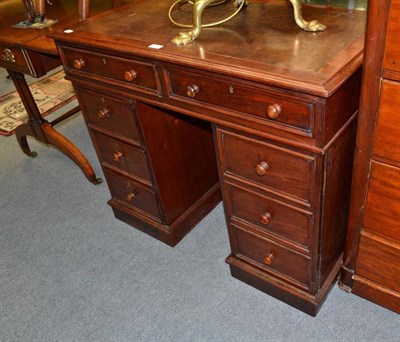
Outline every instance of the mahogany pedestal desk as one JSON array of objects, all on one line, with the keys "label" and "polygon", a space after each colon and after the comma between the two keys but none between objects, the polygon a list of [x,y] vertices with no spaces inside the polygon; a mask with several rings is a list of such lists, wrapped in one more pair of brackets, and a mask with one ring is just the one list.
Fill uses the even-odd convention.
[{"label": "mahogany pedestal desk", "polygon": [[[53,128],[53,126],[80,110],[79,106],[73,109],[51,123],[44,119],[37,106],[25,78],[24,74],[36,77],[41,77],[61,64],[54,41],[46,36],[60,25],[71,22],[77,22],[79,17],[78,0],[66,1],[56,1],[51,5],[46,5],[46,17],[57,21],[57,23],[42,29],[12,27],[25,19],[25,9],[21,0],[12,0],[0,3],[0,67],[6,68],[18,92],[29,117],[29,121],[17,128],[15,134],[22,151],[29,156],[36,157],[36,152],[31,151],[27,141],[27,136],[31,136],[44,143],[55,147],[72,159],[81,169],[89,181],[95,184],[101,181],[96,176],[89,162],[79,149],[70,141]],[[111,9],[112,0],[92,0],[92,15]]]},{"label": "mahogany pedestal desk", "polygon": [[[314,316],[337,278],[341,265],[347,218],[364,38],[365,14],[304,7],[305,16],[317,18],[329,27],[322,33],[306,33],[296,26],[289,6],[281,3],[252,3],[239,15],[219,28],[205,30],[191,46],[175,47],[169,42],[181,29],[170,26],[167,15],[169,4],[164,1],[134,1],[128,6],[69,27],[69,31],[58,30],[51,35],[56,41],[68,78],[72,81],[112,196],[109,202],[117,218],[173,246],[219,202],[221,189],[232,252],[227,259],[233,276]],[[217,6],[203,16],[223,17],[228,9],[223,6]]]}]

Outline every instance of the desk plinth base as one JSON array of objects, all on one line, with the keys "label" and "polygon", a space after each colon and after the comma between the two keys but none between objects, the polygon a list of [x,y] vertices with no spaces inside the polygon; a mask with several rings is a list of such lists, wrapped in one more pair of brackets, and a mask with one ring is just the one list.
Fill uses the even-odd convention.
[{"label": "desk plinth base", "polygon": [[165,225],[153,220],[131,209],[118,200],[112,199],[107,203],[113,208],[112,209],[116,218],[149,235],[173,247],[186,235],[206,216],[212,211],[221,200],[220,186],[217,184],[204,195],[181,215],[170,225]]},{"label": "desk plinth base", "polygon": [[225,261],[230,265],[231,275],[235,278],[244,282],[265,293],[274,297],[311,316],[315,317],[330,291],[337,280],[341,265],[341,258],[333,268],[330,274],[318,293],[315,295],[310,294],[284,282],[248,264],[232,255],[229,255]]}]

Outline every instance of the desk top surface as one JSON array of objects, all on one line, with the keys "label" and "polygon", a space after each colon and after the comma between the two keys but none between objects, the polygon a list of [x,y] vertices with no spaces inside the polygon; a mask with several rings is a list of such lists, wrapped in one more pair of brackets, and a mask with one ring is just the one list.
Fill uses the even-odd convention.
[{"label": "desk top surface", "polygon": [[[2,0],[0,3],[0,43],[9,45],[20,46],[45,53],[56,54],[57,52],[54,41],[46,36],[59,27],[68,23],[78,22],[79,14],[78,0],[73,0],[63,1],[59,0],[51,1],[52,5],[46,3],[46,17],[57,21],[58,22],[44,29],[30,28],[17,28],[12,26],[25,20],[25,11],[22,0]],[[114,2],[113,0],[91,0],[90,15],[95,15],[111,9]],[[121,1],[119,2],[124,4],[128,1]]]},{"label": "desk top surface", "polygon": [[[133,0],[128,5],[103,14],[79,24],[68,26],[74,31],[68,34],[56,29],[52,34],[56,39],[140,56],[179,64],[252,80],[323,96],[329,96],[362,64],[362,57],[366,16],[365,12],[349,12],[317,7],[303,6],[303,14],[306,19],[317,19],[329,27],[325,32],[312,33],[301,30],[294,22],[292,7],[284,2],[250,2],[249,6],[233,19],[222,25],[212,28],[203,29],[198,39],[190,45],[178,47],[171,44],[169,40],[185,29],[178,28],[170,23],[168,17],[168,10],[172,2],[153,0]],[[234,9],[232,3],[205,9],[202,22],[223,18]],[[190,22],[191,14],[190,5],[185,5],[176,15],[177,20]],[[148,47],[152,44],[158,44],[164,46],[157,50]]]}]

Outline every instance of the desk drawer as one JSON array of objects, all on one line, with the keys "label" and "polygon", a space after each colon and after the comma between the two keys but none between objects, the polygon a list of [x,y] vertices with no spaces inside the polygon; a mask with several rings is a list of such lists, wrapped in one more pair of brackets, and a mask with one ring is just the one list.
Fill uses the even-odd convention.
[{"label": "desk drawer", "polygon": [[400,134],[400,113],[399,109],[400,105],[400,82],[384,81],[382,83],[381,94],[376,130],[376,135],[374,149],[374,155],[383,158],[396,162],[400,164],[400,142],[399,138]]},{"label": "desk drawer", "polygon": [[151,177],[147,165],[147,161],[144,152],[137,148],[100,134],[93,133],[94,141],[100,153],[102,162],[119,168],[124,171],[139,177],[151,183]]},{"label": "desk drawer", "polygon": [[105,174],[111,194],[113,197],[123,202],[131,208],[149,214],[160,222],[160,214],[156,196],[153,190],[139,183],[112,172],[106,169],[103,170]]},{"label": "desk drawer", "polygon": [[226,183],[225,184],[231,197],[229,202],[232,206],[232,214],[233,216],[260,228],[265,231],[289,241],[299,246],[301,251],[309,253],[310,243],[310,234],[313,215],[280,201],[275,200],[257,193],[248,191]]},{"label": "desk drawer", "polygon": [[242,178],[247,181],[266,187],[269,191],[276,192],[280,195],[291,196],[311,204],[315,179],[316,161],[315,157],[303,154],[267,143],[218,129],[218,142],[220,146],[222,169],[225,175]]},{"label": "desk drawer", "polygon": [[236,226],[230,225],[231,232],[234,236],[234,242],[232,250],[232,254],[241,259],[276,274],[277,273],[303,285],[303,287],[308,288],[310,280],[311,268],[310,258],[304,256],[272,242],[267,239],[252,232]]},{"label": "desk drawer", "polygon": [[210,104],[246,114],[249,118],[253,117],[259,119],[265,120],[265,123],[275,123],[283,127],[288,126],[302,131],[307,135],[312,136],[312,129],[314,118],[314,102],[310,99],[301,98],[289,93],[281,93],[277,91],[267,90],[256,85],[247,85],[224,79],[217,79],[215,75],[211,76],[178,70],[169,69],[167,73],[170,97],[179,99],[183,98],[199,104]]},{"label": "desk drawer", "polygon": [[3,45],[0,45],[0,67],[1,67],[26,74],[31,74],[31,70],[28,65],[29,60],[24,54],[20,48],[7,46]]},{"label": "desk drawer", "polygon": [[360,276],[379,284],[384,284],[385,287],[400,293],[400,245],[394,244],[382,239],[371,236],[364,233],[365,234],[361,234],[355,273]]},{"label": "desk drawer", "polygon": [[157,80],[155,66],[149,63],[131,59],[126,59],[99,53],[90,52],[82,50],[63,47],[62,52],[67,68],[77,71],[88,76],[95,75],[115,83],[116,82],[125,87],[134,88],[139,88],[143,90],[148,90],[153,93],[159,91],[159,83]]},{"label": "desk drawer", "polygon": [[85,90],[77,88],[77,94],[81,108],[86,117],[87,121],[91,124],[115,133],[117,133],[132,139],[138,142],[140,141],[138,127],[135,117],[135,111],[133,102],[128,99],[121,99],[108,96],[102,93]]}]

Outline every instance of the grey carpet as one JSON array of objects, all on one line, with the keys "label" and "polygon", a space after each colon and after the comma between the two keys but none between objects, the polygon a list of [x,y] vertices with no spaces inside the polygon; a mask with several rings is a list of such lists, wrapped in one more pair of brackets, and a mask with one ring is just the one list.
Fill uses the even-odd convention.
[{"label": "grey carpet", "polygon": [[[231,277],[224,260],[230,251],[221,204],[209,215],[175,248],[171,248],[115,219],[108,205],[109,194],[105,183],[95,186],[89,183],[75,164],[59,152],[30,139],[31,148],[39,153],[37,158],[26,157],[19,149],[15,137],[0,137],[0,341],[191,341],[400,341],[400,320],[397,314],[342,290],[335,286],[317,317],[313,318]],[[98,175],[102,174],[81,116],[77,115],[59,126],[60,130],[86,154]],[[13,86],[1,70],[0,87],[2,93],[12,90]]]}]

